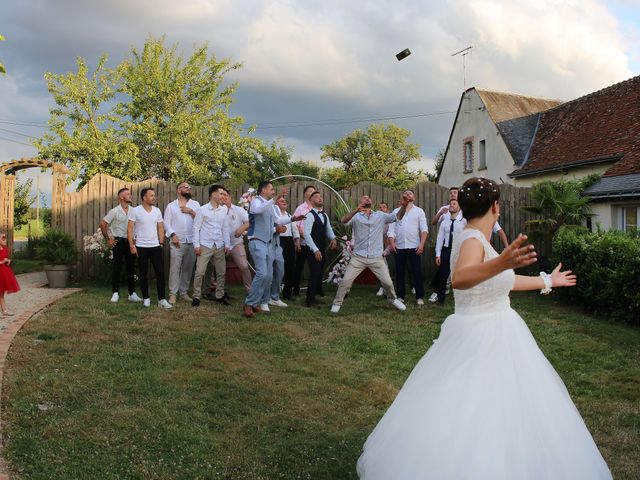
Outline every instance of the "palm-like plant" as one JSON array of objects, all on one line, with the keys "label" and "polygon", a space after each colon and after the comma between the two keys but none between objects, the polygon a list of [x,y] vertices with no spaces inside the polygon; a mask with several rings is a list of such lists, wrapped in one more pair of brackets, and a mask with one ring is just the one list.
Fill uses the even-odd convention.
[{"label": "palm-like plant", "polygon": [[575,180],[573,181],[544,181],[534,185],[530,194],[531,206],[520,207],[525,211],[536,215],[540,218],[531,219],[525,222],[525,227],[531,236],[547,240],[552,239],[563,225],[582,225],[585,220],[592,216],[589,197],[582,196],[581,192],[584,187],[583,182]]}]

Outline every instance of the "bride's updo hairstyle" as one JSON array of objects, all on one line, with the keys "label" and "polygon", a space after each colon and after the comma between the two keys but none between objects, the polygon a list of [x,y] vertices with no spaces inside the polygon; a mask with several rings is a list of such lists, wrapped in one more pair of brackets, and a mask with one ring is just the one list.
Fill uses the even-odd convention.
[{"label": "bride's updo hairstyle", "polygon": [[474,177],[467,180],[458,191],[458,202],[465,218],[469,220],[483,216],[500,197],[500,189],[496,182],[487,178],[479,177]]}]

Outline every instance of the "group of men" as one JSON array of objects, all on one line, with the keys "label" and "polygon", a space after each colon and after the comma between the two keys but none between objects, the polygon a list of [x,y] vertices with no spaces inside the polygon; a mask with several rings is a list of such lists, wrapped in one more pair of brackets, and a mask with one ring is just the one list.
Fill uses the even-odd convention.
[{"label": "group of men", "polygon": [[[198,307],[203,297],[203,283],[209,264],[212,271],[208,297],[223,305],[229,305],[230,298],[225,289],[226,264],[228,256],[239,269],[247,293],[242,312],[247,318],[270,310],[269,306],[287,307],[285,301],[299,294],[305,264],[309,273],[306,295],[306,307],[320,308],[319,297],[324,297],[322,279],[327,249],[337,249],[336,236],[324,208],[322,194],[312,186],[305,187],[303,202],[290,215],[284,187],[277,195],[273,184],[264,180],[259,186],[247,210],[232,203],[229,192],[221,184],[209,187],[209,202],[201,205],[191,197],[191,186],[185,182],[178,184],[176,199],[167,205],[163,216],[156,204],[156,194],[153,188],[141,189],[141,204],[131,207],[131,191],[125,187],[118,192],[119,204],[108,213],[99,225],[113,252],[112,303],[119,300],[119,286],[122,267],[126,265],[129,300],[150,307],[148,268],[150,262],[155,273],[159,307],[169,309],[180,299]],[[393,212],[382,202],[375,211],[370,196],[361,197],[357,208],[343,216],[340,221],[352,229],[353,253],[331,306],[331,312],[338,313],[354,281],[363,270],[369,268],[380,281],[380,296],[384,295],[397,310],[405,310],[405,278],[408,270],[417,305],[424,305],[425,292],[421,263],[429,233],[425,211],[416,205],[414,192],[407,189]],[[450,188],[450,202],[437,211],[430,223],[439,226],[435,250],[438,269],[432,280],[431,302],[443,304],[450,271],[449,263],[453,236],[467,224],[457,202],[457,188]],[[170,244],[169,295],[166,299],[163,246],[166,240]],[[135,257],[138,261],[141,298],[135,292]],[[252,276],[245,248],[245,235],[256,273]],[[391,278],[388,261],[393,256],[395,261],[395,285]],[[494,229],[507,245],[506,236],[497,223]],[[189,297],[188,290],[193,278],[193,293]]]}]

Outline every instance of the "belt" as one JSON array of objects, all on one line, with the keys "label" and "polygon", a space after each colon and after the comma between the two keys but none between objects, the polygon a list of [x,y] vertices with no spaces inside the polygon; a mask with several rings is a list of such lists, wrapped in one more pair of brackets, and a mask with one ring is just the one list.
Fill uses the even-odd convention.
[{"label": "belt", "polygon": [[264,241],[256,237],[252,238],[251,239],[250,237],[249,242],[256,240],[258,240],[262,242],[267,244],[271,244],[271,240],[267,241],[269,242],[264,242]]}]

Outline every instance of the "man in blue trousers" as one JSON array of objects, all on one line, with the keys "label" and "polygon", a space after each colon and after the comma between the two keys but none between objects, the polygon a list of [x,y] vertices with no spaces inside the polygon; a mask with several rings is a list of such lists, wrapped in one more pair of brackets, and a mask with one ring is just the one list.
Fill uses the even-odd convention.
[{"label": "man in blue trousers", "polygon": [[[251,201],[249,209],[249,221],[250,225],[248,230],[249,250],[254,262],[255,274],[248,294],[246,298],[243,313],[247,317],[253,317],[255,313],[268,311],[268,305],[263,303],[263,299],[268,297],[273,279],[273,266],[275,251],[275,242],[276,228],[280,225],[304,219],[304,216],[277,219],[275,214],[273,197],[276,191],[270,181],[261,181],[258,187],[256,197]],[[279,195],[286,195],[287,191],[284,187]]]}]

